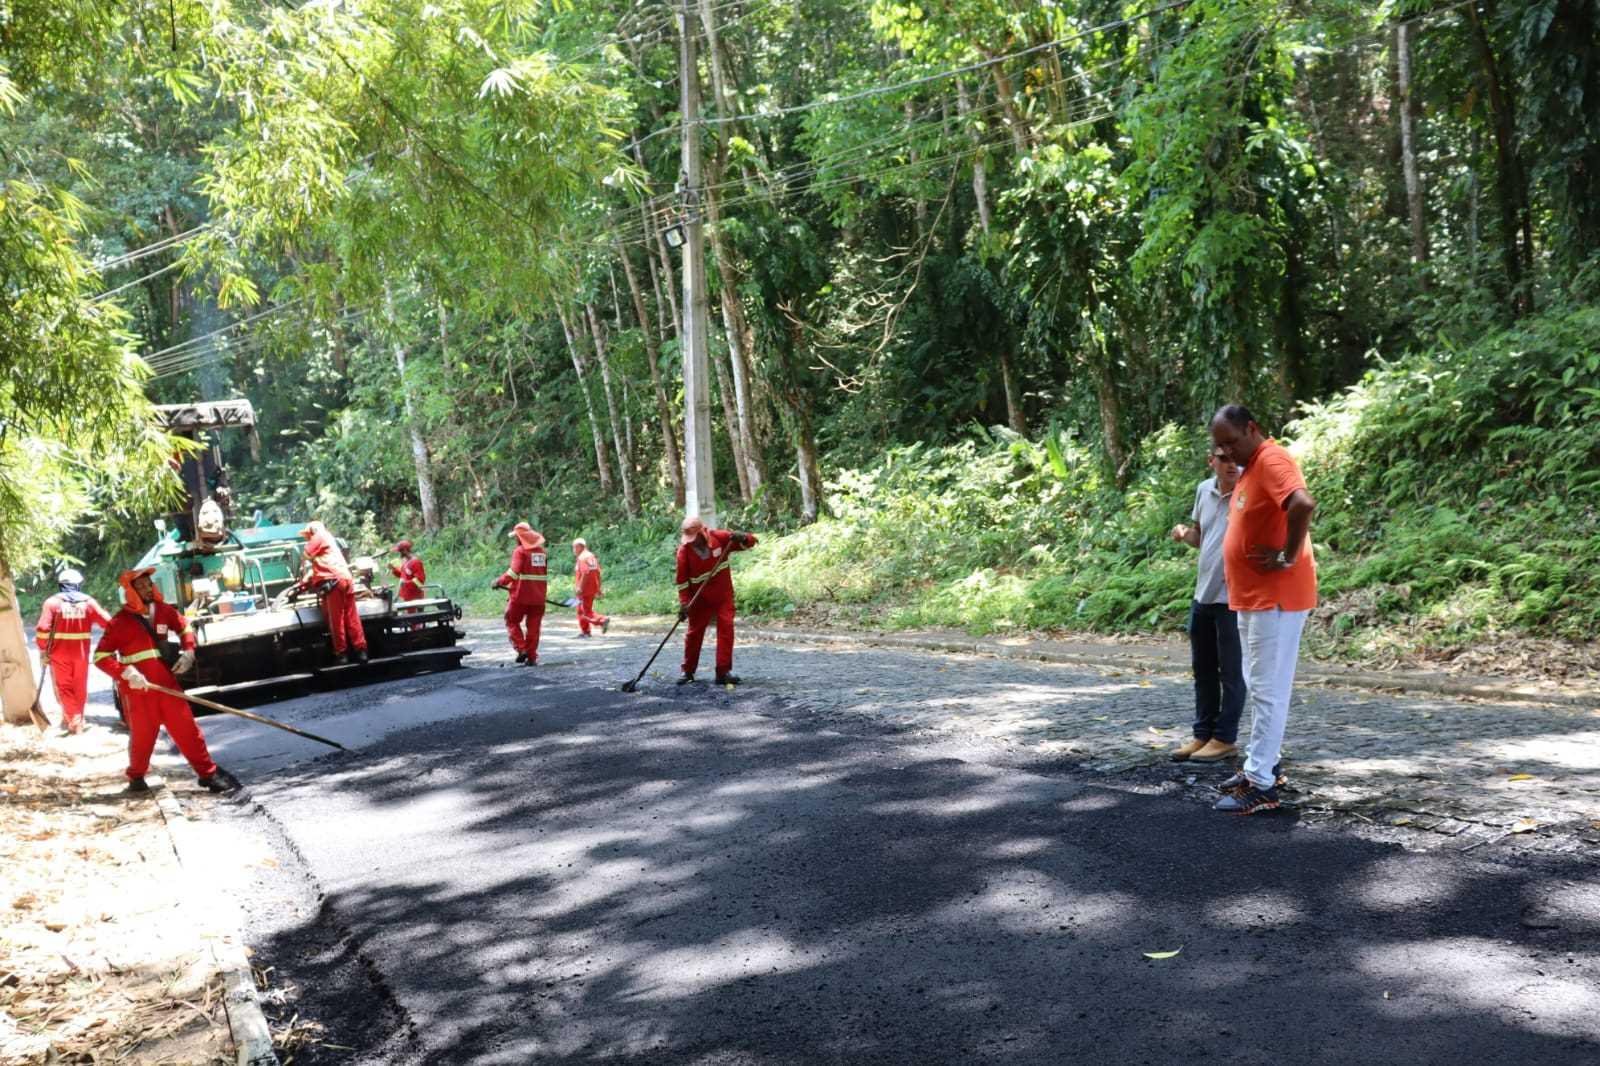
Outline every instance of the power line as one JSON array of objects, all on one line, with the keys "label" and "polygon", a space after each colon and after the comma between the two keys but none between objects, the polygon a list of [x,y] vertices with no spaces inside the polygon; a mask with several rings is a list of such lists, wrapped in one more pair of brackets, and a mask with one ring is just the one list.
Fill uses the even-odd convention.
[{"label": "power line", "polygon": [[[1169,2],[1143,12],[1009,53],[900,82],[769,110],[727,116],[697,117],[691,121],[700,125],[716,125],[776,118],[809,111],[820,107],[841,105],[901,91],[955,76],[989,68],[1008,61],[1132,24],[1187,5],[1193,0],[1169,0]],[[653,138],[683,129],[684,122],[651,132],[623,146],[624,152]]]}]

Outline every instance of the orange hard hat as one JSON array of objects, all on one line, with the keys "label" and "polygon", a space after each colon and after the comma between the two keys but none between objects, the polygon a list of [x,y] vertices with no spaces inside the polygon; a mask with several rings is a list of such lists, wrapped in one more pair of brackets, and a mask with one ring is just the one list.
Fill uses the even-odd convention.
[{"label": "orange hard hat", "polygon": [[[157,571],[153,567],[126,570],[119,575],[118,582],[121,588],[125,604],[132,610],[138,613],[143,613],[147,606],[142,598],[134,589],[133,582],[141,577],[152,575]],[[158,589],[153,589],[154,602],[161,602],[162,598]]]},{"label": "orange hard hat", "polygon": [[545,546],[545,539],[542,534],[535,530],[526,522],[519,522],[513,527],[512,534],[524,548],[535,549]]}]

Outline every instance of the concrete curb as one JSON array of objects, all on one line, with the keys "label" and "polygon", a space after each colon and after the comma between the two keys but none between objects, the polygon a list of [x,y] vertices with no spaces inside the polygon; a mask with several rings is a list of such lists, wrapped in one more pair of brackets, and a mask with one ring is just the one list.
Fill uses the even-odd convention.
[{"label": "concrete curb", "polygon": [[[1190,669],[1186,654],[1182,659],[1132,645],[1093,645],[1050,646],[1049,642],[1026,640],[1012,642],[961,635],[907,634],[849,630],[830,631],[744,626],[739,631],[753,638],[779,642],[825,645],[863,645],[1042,662],[1189,675]],[[1386,673],[1316,665],[1303,661],[1297,671],[1297,682],[1391,693],[1413,693],[1509,702],[1527,702],[1589,710],[1600,708],[1600,691],[1556,692],[1495,679],[1406,672]],[[626,631],[645,631],[649,626],[639,620],[612,624]]]},{"label": "concrete curb", "polygon": [[[251,968],[238,929],[238,921],[224,919],[225,901],[213,900],[205,909],[212,954],[225,983],[224,1000],[230,1031],[235,1045],[237,1066],[279,1066],[269,1027],[261,1007]],[[190,822],[174,794],[160,775],[152,774],[148,778],[181,867],[198,873],[204,869],[193,843],[188,839]],[[207,883],[201,876],[196,882]]]}]

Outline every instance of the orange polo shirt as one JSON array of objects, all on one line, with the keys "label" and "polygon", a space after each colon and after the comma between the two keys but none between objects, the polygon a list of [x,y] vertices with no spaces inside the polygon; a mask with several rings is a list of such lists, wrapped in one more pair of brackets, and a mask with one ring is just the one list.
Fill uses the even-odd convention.
[{"label": "orange polo shirt", "polygon": [[1309,610],[1317,605],[1316,571],[1309,532],[1293,566],[1282,570],[1265,570],[1249,560],[1248,553],[1262,547],[1274,552],[1285,547],[1288,523],[1284,505],[1291,494],[1306,487],[1299,467],[1285,449],[1270,439],[1261,444],[1242,473],[1234,491],[1223,550],[1226,581],[1230,608],[1236,611]]}]

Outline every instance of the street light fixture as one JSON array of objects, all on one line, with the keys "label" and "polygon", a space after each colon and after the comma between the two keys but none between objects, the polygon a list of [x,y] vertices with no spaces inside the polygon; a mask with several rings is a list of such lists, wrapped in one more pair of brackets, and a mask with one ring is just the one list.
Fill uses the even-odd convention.
[{"label": "street light fixture", "polygon": [[674,250],[681,248],[685,243],[685,237],[682,225],[675,223],[666,229],[663,234],[666,244]]}]

